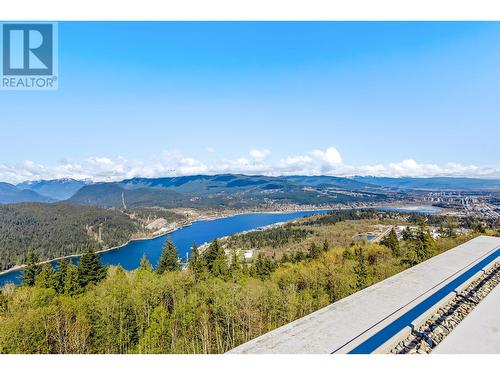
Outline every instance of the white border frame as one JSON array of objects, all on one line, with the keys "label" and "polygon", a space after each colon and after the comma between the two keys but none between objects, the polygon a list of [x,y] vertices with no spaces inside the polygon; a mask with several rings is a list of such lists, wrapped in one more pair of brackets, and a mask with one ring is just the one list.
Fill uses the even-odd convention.
[{"label": "white border frame", "polygon": [[106,0],[76,0],[72,1],[62,0],[25,0],[21,2],[3,2],[1,16],[3,21],[34,20],[46,21],[69,20],[500,20],[500,5],[497,0],[415,0],[239,0]]}]

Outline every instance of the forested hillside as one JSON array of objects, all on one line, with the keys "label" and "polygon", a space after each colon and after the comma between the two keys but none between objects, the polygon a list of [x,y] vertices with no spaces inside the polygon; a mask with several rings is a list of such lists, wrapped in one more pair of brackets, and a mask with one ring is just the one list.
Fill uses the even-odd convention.
[{"label": "forested hillside", "polygon": [[74,195],[67,202],[85,205],[91,205],[101,207],[107,207],[124,208],[145,206],[176,207],[181,207],[186,205],[189,201],[187,197],[174,191],[163,189],[142,188],[132,189],[126,189],[118,183],[100,183],[83,187]]},{"label": "forested hillside", "polygon": [[[0,270],[24,263],[29,250],[33,250],[41,260],[50,259],[61,256],[80,253],[87,247],[104,248],[120,245],[127,241],[141,229],[138,223],[122,212],[92,207],[63,204],[20,203],[11,205],[0,205]],[[101,243],[98,242],[99,228],[101,226]]]},{"label": "forested hillside", "polygon": [[2,288],[0,295],[0,353],[222,353],[244,342],[312,312],[472,238],[478,233],[462,236],[450,235],[434,241],[422,221],[418,230],[399,240],[390,234],[382,244],[359,242],[346,244],[344,236],[339,243],[327,240],[332,232],[358,229],[371,223],[342,220],[329,224],[324,222],[318,227],[308,224],[306,232],[289,232],[285,234],[271,230],[259,240],[263,246],[279,238],[278,243],[298,244],[298,248],[289,256],[277,260],[261,254],[248,264],[234,252],[225,252],[221,243],[215,241],[201,253],[194,246],[193,255],[186,270],[179,270],[175,248],[168,240],[156,270],[144,258],[139,269],[129,273],[118,267],[111,267],[105,276],[93,253],[89,251],[78,267],[63,263],[58,272],[47,266],[38,268],[32,263],[25,272],[25,285],[19,287],[9,286]]},{"label": "forested hillside", "polygon": [[[356,202],[368,202],[379,201],[387,197],[379,192],[355,192],[340,189],[333,185],[326,184],[312,188],[294,181],[281,178],[258,176],[226,175],[217,176],[188,176],[184,177],[151,179],[139,178],[110,183],[99,183],[83,187],[67,201],[74,203],[104,207],[126,208],[145,206],[157,206],[167,208],[183,207],[198,208],[240,209],[289,204],[302,205],[327,205]],[[362,187],[367,185],[350,181],[350,183]]]}]

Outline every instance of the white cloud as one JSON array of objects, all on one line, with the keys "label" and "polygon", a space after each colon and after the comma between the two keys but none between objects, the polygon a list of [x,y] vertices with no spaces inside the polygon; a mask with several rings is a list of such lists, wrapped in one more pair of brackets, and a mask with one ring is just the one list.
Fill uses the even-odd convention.
[{"label": "white cloud", "polygon": [[408,159],[397,163],[370,165],[362,166],[357,168],[357,174],[364,175],[399,177],[421,177],[444,176],[488,177],[500,177],[500,170],[489,168],[482,168],[472,165],[463,165],[456,163],[448,163],[443,166],[435,164],[429,164],[419,163],[412,159]]},{"label": "white cloud", "polygon": [[324,151],[316,149],[317,150],[312,151],[312,154],[318,158],[322,160],[325,165],[325,166],[330,167],[336,166],[342,163],[342,159],[339,152],[333,147],[330,147]]},{"label": "white cloud", "polygon": [[182,158],[179,162],[177,168],[178,174],[183,175],[201,174],[209,172],[209,167],[197,160],[190,158]]},{"label": "white cloud", "polygon": [[209,165],[186,155],[177,150],[163,151],[158,157],[144,161],[127,159],[121,156],[114,157],[94,156],[78,161],[64,160],[53,166],[44,165],[28,160],[15,164],[0,164],[0,181],[15,183],[31,180],[64,178],[89,179],[96,181],[113,181],[135,177],[155,177],[200,174],[234,173],[275,175],[318,175],[322,174],[342,176],[363,175],[397,177],[423,177],[440,176],[500,178],[500,168],[490,168],[452,163],[441,165],[429,163],[420,163],[412,159],[384,164],[373,164],[354,166],[343,163],[340,153],[332,146],[324,150],[316,149],[302,155],[287,156],[273,163],[268,159],[272,151],[265,149],[252,149],[247,156],[221,160],[214,164]]},{"label": "white cloud", "polygon": [[256,161],[262,161],[266,159],[271,153],[271,151],[266,149],[252,149],[250,152],[250,156]]},{"label": "white cloud", "polygon": [[299,155],[297,156],[290,156],[284,159],[282,159],[275,169],[277,175],[302,174],[318,174],[314,159],[309,156],[305,155]]}]

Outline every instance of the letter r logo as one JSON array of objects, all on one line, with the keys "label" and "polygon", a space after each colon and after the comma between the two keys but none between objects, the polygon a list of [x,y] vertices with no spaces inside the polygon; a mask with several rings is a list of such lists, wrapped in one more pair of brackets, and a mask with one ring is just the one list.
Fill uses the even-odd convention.
[{"label": "letter r logo", "polygon": [[25,76],[30,75],[42,76],[47,75],[52,75],[53,71],[53,24],[3,24],[2,34],[3,68],[3,75]]}]

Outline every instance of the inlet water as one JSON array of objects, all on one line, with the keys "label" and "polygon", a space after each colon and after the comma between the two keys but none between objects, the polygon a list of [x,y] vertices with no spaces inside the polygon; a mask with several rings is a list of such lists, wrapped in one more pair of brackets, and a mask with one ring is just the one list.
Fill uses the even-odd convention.
[{"label": "inlet water", "polygon": [[[166,238],[170,237],[176,246],[181,257],[185,259],[186,255],[190,253],[190,248],[194,241],[198,245],[214,240],[214,239],[257,228],[314,214],[328,212],[325,210],[320,211],[304,211],[288,213],[258,213],[242,214],[214,220],[196,222],[189,226],[177,230],[165,236],[159,237],[152,239],[131,241],[129,244],[110,251],[106,252],[100,254],[101,262],[106,265],[119,265],[127,270],[132,270],[137,268],[143,255],[146,255],[151,264],[156,265],[160,257],[162,248]],[[0,275],[0,286],[9,283],[19,284],[22,272],[19,269],[2,275]],[[75,265],[78,261],[79,257],[75,257],[71,259]]]}]

